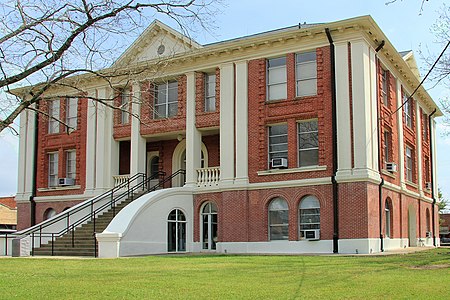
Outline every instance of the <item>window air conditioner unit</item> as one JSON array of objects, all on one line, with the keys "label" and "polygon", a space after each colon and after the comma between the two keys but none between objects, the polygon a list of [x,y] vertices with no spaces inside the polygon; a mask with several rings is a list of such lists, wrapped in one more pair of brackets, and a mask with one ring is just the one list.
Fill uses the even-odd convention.
[{"label": "window air conditioner unit", "polygon": [[304,238],[307,240],[319,240],[320,236],[320,229],[317,229],[313,230],[305,230],[304,233]]},{"label": "window air conditioner unit", "polygon": [[397,172],[397,165],[393,162],[386,162],[386,170],[390,172]]},{"label": "window air conditioner unit", "polygon": [[75,181],[73,178],[59,178],[58,181],[59,186],[70,186],[74,185]]},{"label": "window air conditioner unit", "polygon": [[285,158],[275,158],[271,160],[271,167],[274,168],[287,168],[288,164],[287,159]]},{"label": "window air conditioner unit", "polygon": [[432,232],[431,231],[427,231],[426,233],[426,237],[429,238],[433,237],[432,236]]},{"label": "window air conditioner unit", "polygon": [[432,188],[432,183],[430,182],[426,182],[425,185],[425,187],[427,190],[431,190]]}]

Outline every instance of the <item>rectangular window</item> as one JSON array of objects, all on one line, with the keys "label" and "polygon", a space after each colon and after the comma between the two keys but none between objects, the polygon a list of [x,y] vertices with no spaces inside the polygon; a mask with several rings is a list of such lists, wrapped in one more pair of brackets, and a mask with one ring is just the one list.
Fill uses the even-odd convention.
[{"label": "rectangular window", "polygon": [[277,125],[269,126],[269,150],[268,148],[269,156],[269,168],[271,167],[271,163],[272,159],[277,158],[283,158],[287,159],[288,155],[288,143],[287,128],[287,124]]},{"label": "rectangular window", "polygon": [[298,123],[298,138],[299,160],[299,167],[318,165],[318,120],[311,120],[309,121],[303,121]]},{"label": "rectangular window", "polygon": [[48,156],[49,165],[48,172],[48,185],[49,187],[53,187],[58,186],[58,154],[59,153],[55,152],[53,153],[49,153]]},{"label": "rectangular window", "polygon": [[383,69],[382,70],[382,76],[381,74],[382,86],[381,95],[383,100],[383,104],[386,106],[390,105],[389,104],[388,93],[388,71]]},{"label": "rectangular window", "polygon": [[279,58],[269,59],[267,62],[267,91],[268,95],[266,99],[271,100],[287,99],[287,84],[286,61],[286,57],[281,57]]},{"label": "rectangular window", "polygon": [[66,101],[66,124],[71,128],[68,128],[68,131],[72,131],[77,129],[77,123],[78,103],[78,98],[67,98]]},{"label": "rectangular window", "polygon": [[176,116],[178,109],[178,84],[175,80],[174,82],[169,82],[162,84],[156,85],[155,97],[154,106],[154,119],[165,118]]},{"label": "rectangular window", "polygon": [[413,150],[409,147],[407,145],[406,150],[406,180],[410,182],[413,182]]},{"label": "rectangular window", "polygon": [[75,180],[76,176],[76,151],[74,150],[68,150],[70,151],[66,151],[66,176],[67,178],[71,178]]},{"label": "rectangular window", "polygon": [[428,140],[428,115],[425,113],[422,114],[423,128],[423,140],[426,141]]},{"label": "rectangular window", "polygon": [[59,99],[57,100],[52,100],[48,102],[49,108],[48,114],[49,116],[48,133],[59,133],[59,129],[60,111],[60,101]]},{"label": "rectangular window", "polygon": [[390,160],[391,139],[391,135],[389,131],[385,130],[383,135],[384,141],[384,160],[385,162],[389,162]]},{"label": "rectangular window", "polygon": [[405,93],[404,92],[403,100],[404,106],[405,120],[405,124],[410,128],[412,128],[412,108],[413,110],[412,103],[412,99]]},{"label": "rectangular window", "polygon": [[430,169],[429,158],[427,157],[425,157],[424,166],[425,180],[426,182],[430,182],[431,181],[430,178]]},{"label": "rectangular window", "polygon": [[129,123],[129,119],[130,113],[129,115],[130,101],[130,90],[128,89],[123,89],[121,92],[120,97],[121,117],[121,124],[127,124]]},{"label": "rectangular window", "polygon": [[216,75],[214,74],[205,74],[205,111],[207,112],[211,112],[216,111]]},{"label": "rectangular window", "polygon": [[316,52],[314,51],[312,52],[302,53],[296,54],[296,88],[298,97],[317,95],[317,65]]}]

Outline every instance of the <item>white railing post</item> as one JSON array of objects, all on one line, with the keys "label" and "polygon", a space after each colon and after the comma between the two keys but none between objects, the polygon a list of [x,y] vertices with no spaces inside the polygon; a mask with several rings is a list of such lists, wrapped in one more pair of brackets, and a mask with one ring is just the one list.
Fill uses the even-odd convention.
[{"label": "white railing post", "polygon": [[211,167],[209,168],[205,168],[197,169],[197,186],[200,187],[207,187],[216,186],[219,184],[219,180],[220,176],[219,177],[220,171],[220,167]]},{"label": "white railing post", "polygon": [[116,187],[125,182],[127,182],[127,181],[130,177],[130,175],[128,174],[124,175],[115,175],[113,176],[114,182],[114,187]]}]

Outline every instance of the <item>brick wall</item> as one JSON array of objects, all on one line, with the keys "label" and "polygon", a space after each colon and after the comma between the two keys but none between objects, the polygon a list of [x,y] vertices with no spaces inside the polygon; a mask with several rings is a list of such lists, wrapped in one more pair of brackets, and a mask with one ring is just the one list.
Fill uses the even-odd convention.
[{"label": "brick wall", "polygon": [[[48,167],[49,169],[48,153],[53,152],[58,152],[58,177],[66,177],[66,164],[65,151],[70,150],[76,150],[76,174],[75,185],[79,185],[80,189],[64,189],[56,188],[51,190],[39,191],[38,189],[37,196],[68,195],[77,194],[82,194],[85,188],[86,168],[86,148],[87,116],[87,99],[79,96],[78,104],[77,125],[77,129],[69,134],[64,126],[60,124],[58,133],[49,134],[48,131],[49,118],[41,114],[39,116],[38,148],[37,161],[37,177],[36,181],[37,189],[48,188]],[[65,121],[65,99],[60,99],[60,119]],[[41,101],[40,105],[40,109],[44,111],[48,111],[48,106],[46,101]]]},{"label": "brick wall", "polygon": [[[266,90],[266,59],[251,60],[248,65],[249,79],[249,149],[253,149],[258,154],[249,156],[249,182],[266,182],[332,176],[332,130],[331,75],[329,47],[316,48],[317,62],[317,96],[296,97],[295,84],[295,53],[290,53],[286,55],[287,83],[287,99],[272,101],[267,101]],[[268,170],[268,126],[277,123],[288,123],[288,162],[289,168],[296,168],[298,164],[297,121],[311,119],[318,119],[319,159],[319,166],[328,166],[326,171],[293,173],[264,176],[258,176],[257,171]]]}]

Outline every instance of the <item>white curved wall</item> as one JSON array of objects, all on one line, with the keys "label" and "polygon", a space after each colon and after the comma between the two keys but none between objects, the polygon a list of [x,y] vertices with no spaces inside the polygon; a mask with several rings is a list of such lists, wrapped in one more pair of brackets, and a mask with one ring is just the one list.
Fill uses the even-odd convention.
[{"label": "white curved wall", "polygon": [[193,250],[193,198],[191,189],[181,188],[169,188],[171,189],[158,190],[142,196],[125,207],[112,221],[102,234],[97,234],[97,238],[99,247],[99,257],[117,257],[150,254],[167,253],[167,218],[169,213],[176,208],[180,209],[184,212],[187,221],[186,228],[186,251],[189,252]]}]

